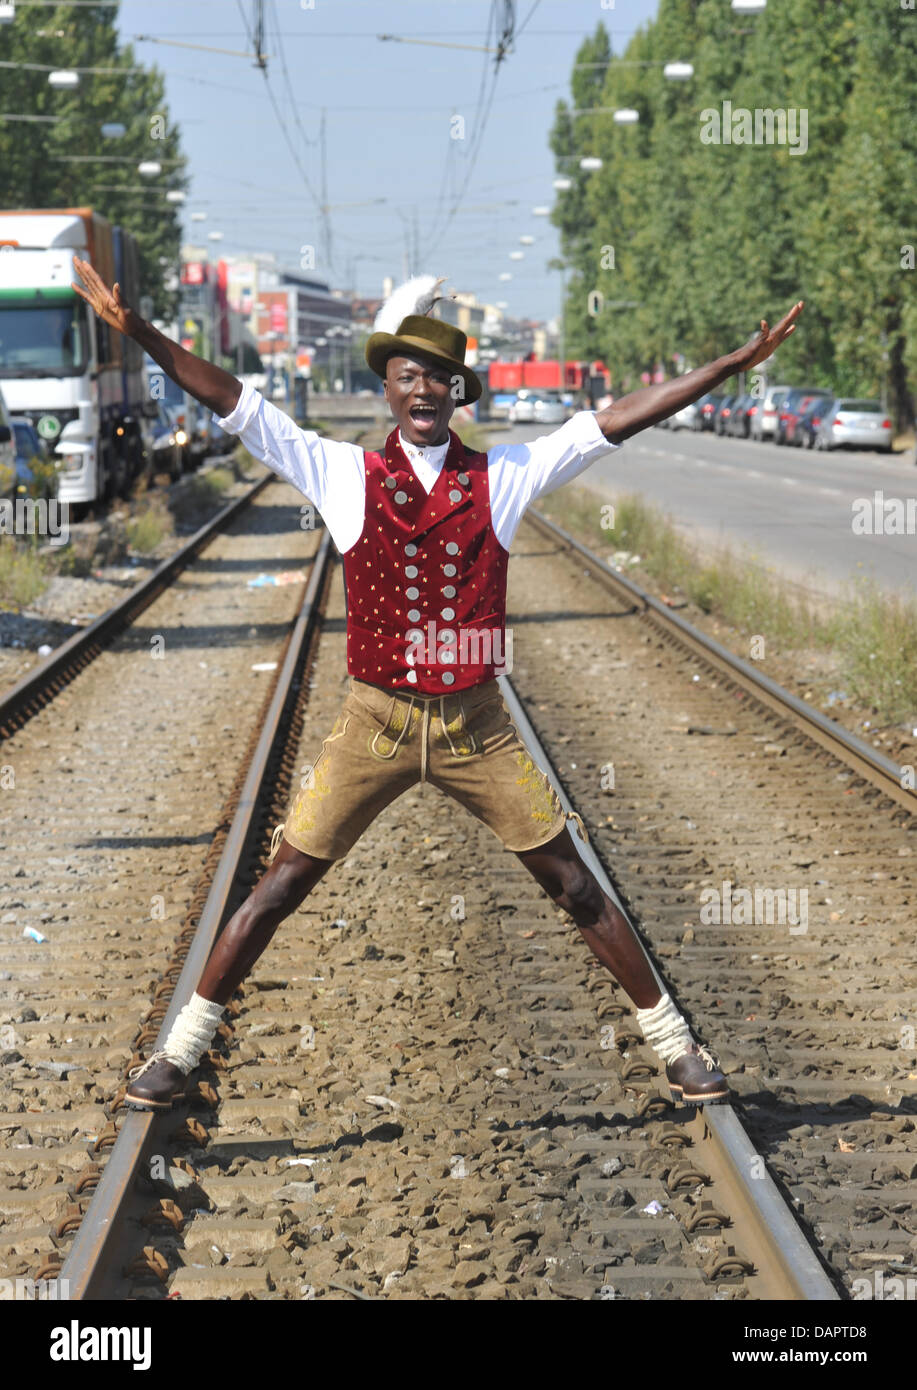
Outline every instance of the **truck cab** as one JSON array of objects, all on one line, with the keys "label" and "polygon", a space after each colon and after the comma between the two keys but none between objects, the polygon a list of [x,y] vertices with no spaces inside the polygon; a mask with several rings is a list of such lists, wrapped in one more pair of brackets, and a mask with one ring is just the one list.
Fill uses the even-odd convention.
[{"label": "truck cab", "polygon": [[[91,503],[124,491],[144,460],[138,419],[145,411],[142,367],[135,364],[128,349],[138,348],[95,316],[70,285],[79,279],[73,264],[74,254],[89,261],[108,284],[121,278],[129,302],[140,286],[124,284],[124,270],[137,279],[135,241],[90,208],[0,212],[0,385],[11,413],[27,417],[60,460],[59,497],[63,503]],[[122,240],[118,267],[114,232],[129,240],[127,248]]]}]

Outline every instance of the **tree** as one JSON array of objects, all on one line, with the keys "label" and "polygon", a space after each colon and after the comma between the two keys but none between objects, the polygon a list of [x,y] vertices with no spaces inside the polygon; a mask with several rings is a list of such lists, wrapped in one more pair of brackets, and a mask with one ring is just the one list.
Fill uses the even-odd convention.
[{"label": "tree", "polygon": [[[559,195],[555,218],[571,272],[567,310],[568,344],[573,355],[605,357],[618,383],[682,354],[686,368],[740,345],[763,317],[779,317],[796,298],[807,300],[803,328],[780,350],[780,378],[820,383],[844,394],[877,394],[886,387],[899,427],[914,420],[913,378],[917,365],[917,188],[913,179],[917,142],[910,93],[917,64],[917,24],[899,5],[864,6],[856,0],[784,0],[756,16],[741,18],[722,0],[661,0],[657,18],[634,35],[618,61],[600,27],[579,50],[571,80],[572,104],[559,102],[551,142],[560,171],[574,179],[572,190]],[[728,113],[746,111],[761,122],[762,139],[735,139]],[[661,65],[676,58],[691,59],[696,73],[686,84],[665,81]],[[636,107],[639,125],[624,128],[592,107]],[[594,319],[585,312],[585,292],[594,285],[605,295],[605,309]],[[602,158],[602,170],[586,175],[577,166],[586,153]],[[782,142],[779,120],[789,118]]]},{"label": "tree", "polygon": [[[51,88],[47,71],[15,66],[3,70],[3,110],[20,115],[57,118],[52,121],[0,121],[0,205],[8,209],[91,206],[133,233],[138,242],[142,282],[154,303],[154,315],[171,319],[177,307],[178,291],[165,291],[163,267],[178,268],[182,232],[176,207],[164,199],[165,189],[187,190],[185,164],[177,128],[171,123],[164,98],[164,80],[159,70],[138,67],[131,45],[119,49],[111,6],[18,8],[13,23],[2,27],[5,61],[57,67],[100,67],[116,69],[109,73],[82,73],[79,87],[71,91]],[[141,160],[155,160],[163,166],[161,175],[146,181],[136,170]],[[121,123],[126,129],[123,138],[107,139],[100,133],[103,123]]]}]

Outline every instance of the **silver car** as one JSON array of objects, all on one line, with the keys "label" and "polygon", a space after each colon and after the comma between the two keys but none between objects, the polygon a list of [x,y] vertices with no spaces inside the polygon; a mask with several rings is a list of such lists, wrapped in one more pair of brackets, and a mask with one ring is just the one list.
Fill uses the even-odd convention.
[{"label": "silver car", "polygon": [[564,423],[567,414],[565,406],[559,398],[544,396],[546,397],[535,397],[533,418],[536,423],[553,424]]},{"label": "silver car", "polygon": [[699,408],[699,402],[692,402],[681,409],[668,419],[668,427],[675,431],[681,428],[694,430],[698,427],[697,423]]},{"label": "silver car", "polygon": [[534,413],[536,397],[535,393],[529,388],[522,388],[518,393],[508,412],[508,419],[510,423],[531,423],[535,417]]},{"label": "silver car", "polygon": [[768,387],[759,408],[751,419],[750,430],[750,437],[759,441],[768,436],[774,438],[780,405],[790,390],[787,386]]},{"label": "silver car", "polygon": [[815,447],[824,450],[847,446],[890,452],[892,444],[893,432],[891,420],[879,401],[866,399],[835,398],[824,412],[821,425],[816,435]]}]

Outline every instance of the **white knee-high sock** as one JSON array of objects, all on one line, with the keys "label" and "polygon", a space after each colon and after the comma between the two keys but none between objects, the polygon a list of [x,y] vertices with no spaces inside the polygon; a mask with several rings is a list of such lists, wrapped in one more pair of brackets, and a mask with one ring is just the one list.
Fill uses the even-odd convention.
[{"label": "white knee-high sock", "polygon": [[172,1026],[162,1050],[178,1069],[187,1075],[197,1066],[203,1053],[208,1047],[222,1016],[224,1005],[204,999],[195,992],[188,1003],[183,1007]]},{"label": "white knee-high sock", "polygon": [[646,1040],[654,1049],[667,1066],[688,1050],[694,1041],[686,1022],[666,992],[654,1008],[636,1011],[636,1017]]}]

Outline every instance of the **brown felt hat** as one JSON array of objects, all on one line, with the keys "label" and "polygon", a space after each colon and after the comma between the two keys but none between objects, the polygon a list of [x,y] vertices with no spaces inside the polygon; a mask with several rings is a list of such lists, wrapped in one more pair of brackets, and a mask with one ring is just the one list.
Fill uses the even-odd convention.
[{"label": "brown felt hat", "polygon": [[367,363],[374,373],[384,380],[387,360],[394,355],[426,357],[448,368],[463,379],[465,386],[465,396],[459,403],[473,403],[481,396],[483,388],[480,380],[464,361],[467,342],[466,335],[457,328],[443,321],[420,315],[411,315],[401,321],[397,334],[378,332],[372,334],[367,341],[365,352]]}]

